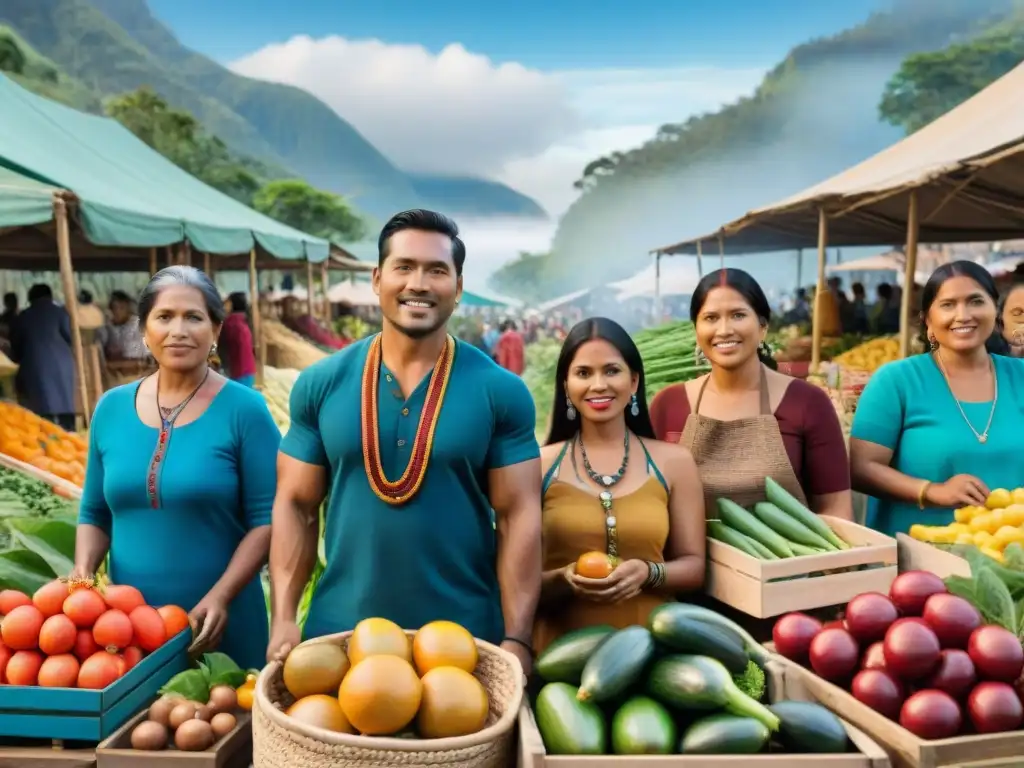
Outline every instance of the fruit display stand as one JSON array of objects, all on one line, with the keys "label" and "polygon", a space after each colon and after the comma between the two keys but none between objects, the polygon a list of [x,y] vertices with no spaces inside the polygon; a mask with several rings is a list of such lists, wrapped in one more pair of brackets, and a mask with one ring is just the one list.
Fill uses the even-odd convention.
[{"label": "fruit display stand", "polygon": [[82,488],[66,480],[6,454],[0,453],[0,465],[9,469],[20,472],[28,476],[45,483],[63,495],[73,499],[80,499],[82,494]]},{"label": "fruit display stand", "polygon": [[[191,630],[186,629],[144,658],[124,676],[103,690],[93,690],[4,685],[0,691],[0,737],[78,741],[95,744],[106,738],[151,701],[163,685],[172,677],[189,666],[187,650],[192,640]],[[4,758],[0,747],[0,766]]]},{"label": "fruit display stand", "polygon": [[[330,768],[343,765],[347,768],[377,768],[388,765],[405,766],[444,766],[448,768],[508,768],[514,758],[515,727],[524,692],[524,677],[520,663],[513,655],[492,644],[475,639],[478,658],[473,674],[486,692],[489,708],[483,729],[465,736],[429,739],[373,736],[331,731],[302,722],[285,713],[297,701],[284,684],[284,664],[272,661],[261,673],[257,681],[252,715],[254,768]],[[319,644],[339,644],[348,654],[351,631],[312,639],[299,645],[295,650]],[[411,643],[418,632],[405,629]],[[358,671],[368,660],[351,668]]]},{"label": "fruit display stand", "polygon": [[159,752],[136,750],[131,747],[131,731],[148,718],[148,711],[139,713],[98,746],[96,753],[96,768],[141,768],[151,765],[155,768],[248,768],[252,760],[252,731],[251,716],[247,713],[240,716],[234,729],[207,750],[194,752],[172,750]]},{"label": "fruit display stand", "polygon": [[1024,761],[1024,730],[983,735],[969,735],[937,740],[921,739],[892,720],[858,701],[853,695],[795,663],[776,655],[770,663],[784,666],[786,673],[787,695],[793,698],[818,702],[872,737],[889,755],[895,768],[941,768],[957,766],[972,766],[976,763],[998,765],[986,762],[1014,758],[1015,762],[1006,764],[1021,765]]},{"label": "fruit display stand", "polygon": [[886,592],[897,574],[897,540],[860,525],[822,514],[821,518],[842,539],[853,546],[847,550],[773,560],[760,560],[719,541],[709,538],[707,551],[708,563],[705,590],[707,594],[724,604],[757,618],[768,618],[791,611],[812,609],[840,604],[865,591]]},{"label": "fruit display stand", "polygon": [[921,570],[929,571],[943,578],[954,575],[967,577],[971,576],[971,569],[967,560],[951,552],[928,543],[916,540],[903,533],[897,533],[896,538],[898,546],[898,558],[900,571]]},{"label": "fruit display stand", "polygon": [[[548,755],[533,713],[528,705],[524,704],[519,715],[519,748],[516,768],[619,768],[647,766],[654,768],[740,768],[811,768],[816,765],[825,768],[889,768],[890,762],[884,750],[862,731],[844,721],[843,724],[853,745],[859,751],[842,754],[804,754],[782,753],[773,754],[621,756],[617,755]],[[786,679],[793,673],[784,666],[770,662],[765,669],[769,700],[774,703],[780,700],[798,698],[790,695],[789,689],[794,685]]]}]

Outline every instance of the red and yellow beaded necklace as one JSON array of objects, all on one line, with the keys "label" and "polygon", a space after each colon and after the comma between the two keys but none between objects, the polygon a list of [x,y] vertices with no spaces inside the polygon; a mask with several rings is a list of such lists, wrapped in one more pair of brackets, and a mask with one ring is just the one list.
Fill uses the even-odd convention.
[{"label": "red and yellow beaded necklace", "polygon": [[363,371],[361,395],[361,424],[364,465],[372,490],[382,501],[394,505],[400,505],[410,500],[418,491],[425,477],[436,428],[451,372],[455,351],[455,340],[448,335],[445,346],[434,367],[412,446],[412,453],[405,471],[399,480],[393,482],[387,479],[380,460],[378,394],[381,363],[381,335],[377,334],[371,344]]}]

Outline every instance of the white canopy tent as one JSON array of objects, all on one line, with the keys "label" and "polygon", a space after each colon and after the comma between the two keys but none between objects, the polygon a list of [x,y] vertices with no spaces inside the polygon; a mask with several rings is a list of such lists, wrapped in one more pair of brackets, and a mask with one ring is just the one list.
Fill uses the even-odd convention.
[{"label": "white canopy tent", "polygon": [[330,303],[342,303],[354,306],[377,306],[379,301],[369,281],[359,280],[347,280],[331,286],[327,292],[327,296]]}]

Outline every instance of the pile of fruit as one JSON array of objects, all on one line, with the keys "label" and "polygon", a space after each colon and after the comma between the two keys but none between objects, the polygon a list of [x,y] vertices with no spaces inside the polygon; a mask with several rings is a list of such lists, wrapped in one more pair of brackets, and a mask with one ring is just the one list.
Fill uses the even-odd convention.
[{"label": "pile of fruit", "polygon": [[486,725],[490,709],[488,691],[474,675],[478,660],[478,650],[472,635],[460,625],[446,621],[435,621],[419,629],[411,640],[401,628],[387,619],[368,618],[358,624],[348,639],[347,650],[340,645],[322,641],[299,646],[286,657],[283,670],[283,683],[295,701],[285,713],[302,723],[336,732],[417,739],[430,739],[462,736],[478,732]]},{"label": "pile of fruit", "polygon": [[264,366],[264,381],[262,387],[262,393],[267,403],[270,413],[283,434],[287,431],[290,425],[290,393],[299,374],[298,369],[284,369]]},{"label": "pile of fruit", "polygon": [[944,739],[967,733],[983,734],[1019,730],[1024,724],[1024,708],[1017,685],[1024,666],[1024,651],[1015,632],[987,621],[971,601],[950,593],[941,578],[927,571],[907,571],[895,578],[888,595],[869,593],[858,595],[847,604],[844,619],[823,625],[818,620],[798,612],[782,616],[772,628],[776,650],[786,658],[809,667],[822,678],[849,690],[853,697],[923,739]]},{"label": "pile of fruit", "polygon": [[31,596],[15,590],[3,590],[0,595],[0,682],[8,685],[92,689],[103,689],[122,677],[148,654],[156,650],[169,639],[189,626],[188,615],[178,606],[165,606],[159,609],[147,605],[141,593],[129,585],[102,584],[91,587],[90,582],[58,579],[43,586]]},{"label": "pile of fruit", "polygon": [[860,371],[873,372],[886,363],[899,359],[899,344],[897,336],[882,336],[867,341],[835,357],[833,361],[847,368]]},{"label": "pile of fruit", "polygon": [[0,452],[20,461],[24,462],[57,476],[80,487],[84,485],[84,480],[87,446],[86,440],[77,434],[66,432],[58,426],[19,406],[8,402],[0,402]]},{"label": "pile of fruit", "polygon": [[271,365],[278,368],[290,368],[302,370],[327,357],[327,353],[321,350],[283,324],[275,320],[263,319],[261,328],[267,349],[267,362]]},{"label": "pile of fruit", "polygon": [[760,703],[766,692],[763,666],[770,654],[740,627],[712,610],[684,603],[668,603],[652,612],[646,627],[632,626],[620,630],[599,626],[580,629],[559,638],[538,656],[535,667],[545,684],[537,696],[533,709],[548,755],[753,754],[768,751],[831,753],[848,751],[847,733],[834,714],[814,703],[781,701],[768,705]]},{"label": "pile of fruit", "polygon": [[973,545],[986,555],[1000,562],[1004,562],[1004,551],[1011,544],[1024,544],[1024,487],[1012,490],[998,489],[991,491],[984,507],[968,506],[955,510],[953,523],[943,526],[913,525],[908,534],[918,541],[942,545]]},{"label": "pile of fruit", "polygon": [[242,671],[232,659],[221,653],[205,654],[197,669],[189,670],[178,674],[161,689],[162,696],[149,707],[147,719],[134,726],[129,740],[133,749],[147,751],[165,750],[172,745],[181,751],[193,752],[209,750],[220,740],[232,732],[238,724],[238,710],[251,710],[252,702],[251,692],[256,676]]},{"label": "pile of fruit", "polygon": [[0,518],[25,517],[41,517],[66,518],[76,515],[76,506],[73,501],[51,488],[48,484],[15,470],[0,466]]},{"label": "pile of fruit", "polygon": [[852,546],[841,539],[827,524],[769,477],[766,481],[766,501],[755,504],[753,510],[749,511],[728,499],[718,499],[716,503],[720,519],[707,521],[707,535],[754,558],[768,560],[820,554],[848,549]]}]

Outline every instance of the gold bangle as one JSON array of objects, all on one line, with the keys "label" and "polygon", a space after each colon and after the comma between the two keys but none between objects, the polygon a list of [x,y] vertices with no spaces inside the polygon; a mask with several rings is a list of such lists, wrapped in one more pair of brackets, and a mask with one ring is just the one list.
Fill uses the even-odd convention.
[{"label": "gold bangle", "polygon": [[918,498],[917,500],[919,509],[924,510],[925,508],[925,496],[928,489],[932,484],[931,481],[924,481],[918,493]]}]

